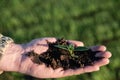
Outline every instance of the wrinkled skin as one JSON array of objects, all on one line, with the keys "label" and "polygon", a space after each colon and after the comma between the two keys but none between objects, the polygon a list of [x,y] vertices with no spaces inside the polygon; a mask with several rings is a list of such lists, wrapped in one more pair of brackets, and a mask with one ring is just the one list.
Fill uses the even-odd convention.
[{"label": "wrinkled skin", "polygon": [[[98,53],[97,52],[96,56],[101,57],[105,57],[102,60],[94,62],[94,65],[90,66],[87,66],[83,68],[81,68],[74,70],[71,69],[67,70],[64,71],[62,68],[57,68],[59,69],[53,70],[53,69],[49,67],[49,68],[44,65],[45,64],[39,65],[32,62],[30,57],[25,56],[26,53],[33,50],[38,54],[42,54],[44,52],[48,49],[48,46],[46,40],[48,40],[50,42],[54,42],[57,40],[54,38],[39,38],[41,39],[37,39],[33,40],[30,42],[26,44],[18,44],[12,43],[6,48],[5,53],[0,61],[1,65],[0,63],[0,69],[6,71],[13,71],[22,73],[33,76],[33,77],[42,78],[58,78],[68,76],[77,75],[90,72],[98,71],[100,67],[105,65],[109,63],[109,58],[111,57],[111,53],[108,51],[106,51],[106,47],[104,46],[95,46],[89,47],[94,51],[102,51]],[[77,46],[84,46],[84,44],[83,43],[78,41],[69,40],[67,40],[71,43]]]}]

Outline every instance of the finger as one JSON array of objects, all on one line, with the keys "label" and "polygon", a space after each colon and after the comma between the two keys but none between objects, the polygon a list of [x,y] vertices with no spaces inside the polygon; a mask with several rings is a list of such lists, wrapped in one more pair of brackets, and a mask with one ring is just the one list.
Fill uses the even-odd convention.
[{"label": "finger", "polygon": [[103,52],[100,52],[95,55],[97,57],[101,57],[110,58],[112,56],[111,52],[107,51]]},{"label": "finger", "polygon": [[48,42],[52,43],[56,41],[56,38],[49,37],[51,38],[47,38],[37,39],[36,42],[38,44],[34,44],[33,48],[31,49],[33,49],[35,53],[40,54],[41,54],[47,51],[48,49],[48,47],[47,42]]},{"label": "finger", "polygon": [[99,67],[94,65],[92,66],[87,66],[83,68],[83,69],[85,73],[88,72],[98,71],[99,69]]},{"label": "finger", "polygon": [[84,46],[84,43],[80,41],[68,40],[68,42],[75,45],[76,46]]},{"label": "finger", "polygon": [[106,49],[106,47],[102,45],[100,46],[93,46],[89,48],[93,51],[105,51]]},{"label": "finger", "polygon": [[99,66],[99,67],[102,66],[107,65],[109,63],[109,59],[103,58],[102,60],[96,61],[95,60],[94,65]]},{"label": "finger", "polygon": [[47,41],[52,43],[56,41],[57,39],[53,37],[45,37],[47,38],[42,38],[43,41]]}]

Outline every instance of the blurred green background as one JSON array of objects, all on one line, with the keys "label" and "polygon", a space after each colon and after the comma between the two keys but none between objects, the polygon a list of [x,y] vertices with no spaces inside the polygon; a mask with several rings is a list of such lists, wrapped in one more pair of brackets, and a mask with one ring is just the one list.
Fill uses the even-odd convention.
[{"label": "blurred green background", "polygon": [[[79,40],[84,42],[86,46],[97,45],[98,45],[102,44],[107,46],[108,50],[110,50],[111,51],[113,56],[112,56],[110,64],[101,68],[100,71],[91,73],[84,74],[76,76],[67,77],[58,79],[41,79],[44,80],[120,80],[120,0],[0,0],[0,33],[4,34],[4,35],[12,37],[15,41],[17,43],[25,43],[31,41],[32,39],[44,37],[63,37],[66,39],[70,39]],[[0,80],[42,80],[40,79],[39,79],[24,75],[19,73],[9,72],[5,72],[4,74],[0,75]]]}]

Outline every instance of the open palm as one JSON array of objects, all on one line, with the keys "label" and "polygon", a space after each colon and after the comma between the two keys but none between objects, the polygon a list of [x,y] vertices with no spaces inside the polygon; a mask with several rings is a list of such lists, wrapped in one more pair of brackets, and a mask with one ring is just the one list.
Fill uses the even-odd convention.
[{"label": "open palm", "polygon": [[[95,63],[91,66],[88,66],[81,68],[73,70],[73,69],[64,70],[61,68],[55,69],[54,71],[51,67],[47,67],[43,64],[40,65],[33,63],[30,57],[25,56],[26,53],[32,51],[32,49],[35,53],[40,54],[42,54],[44,52],[48,49],[48,46],[46,40],[50,42],[54,42],[57,40],[54,38],[39,38],[41,39],[36,39],[31,41],[31,42],[28,43],[23,45],[22,43],[21,47],[22,46],[21,50],[18,50],[18,51],[22,52],[18,54],[18,53],[13,54],[8,56],[8,54],[7,57],[10,58],[11,56],[11,60],[14,56],[14,60],[4,63],[5,65],[1,66],[3,67],[7,67],[6,66],[11,63],[11,64],[15,66],[8,67],[5,69],[3,68],[4,70],[9,71],[15,71],[29,75],[34,76],[32,77],[43,78],[56,78],[68,76],[81,74],[95,71],[98,71],[100,67],[105,65],[109,63],[109,58],[111,57],[111,53],[108,51],[106,51],[106,47],[104,46],[95,46],[89,47],[94,51],[101,51],[95,55],[98,57],[104,57],[104,58],[98,61],[94,62]],[[85,45],[81,42],[77,41],[69,40],[69,42],[77,46],[83,46]],[[16,48],[17,51],[17,48],[18,47],[20,46],[18,46],[14,47]],[[4,58],[3,56],[3,60],[4,62]],[[5,53],[7,54],[7,52]]]}]

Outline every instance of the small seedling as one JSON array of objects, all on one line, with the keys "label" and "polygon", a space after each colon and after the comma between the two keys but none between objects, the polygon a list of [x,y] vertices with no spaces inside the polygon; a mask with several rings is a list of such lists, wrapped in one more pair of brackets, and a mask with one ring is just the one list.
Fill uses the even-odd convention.
[{"label": "small seedling", "polygon": [[69,52],[72,57],[76,57],[77,59],[77,57],[74,53],[74,51],[85,51],[89,49],[90,48],[80,46],[76,47],[74,45],[70,44],[71,45],[55,45],[55,47],[69,51]]}]

